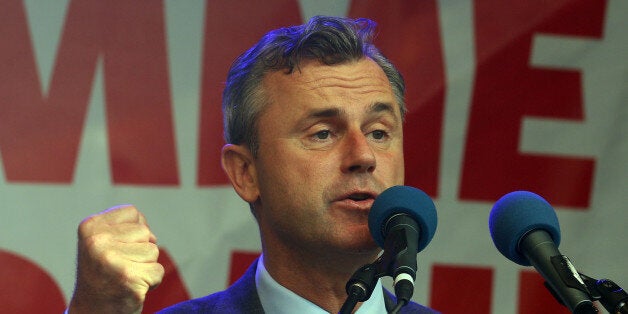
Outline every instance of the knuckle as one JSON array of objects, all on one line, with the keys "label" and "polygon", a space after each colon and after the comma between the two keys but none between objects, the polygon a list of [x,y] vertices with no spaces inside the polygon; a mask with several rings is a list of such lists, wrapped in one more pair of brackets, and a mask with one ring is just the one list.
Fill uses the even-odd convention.
[{"label": "knuckle", "polygon": [[125,267],[120,270],[119,275],[119,279],[122,284],[130,289],[134,291],[142,290],[143,287],[142,283],[143,281],[136,271],[133,267]]},{"label": "knuckle", "polygon": [[108,234],[104,234],[100,233],[101,234],[95,234],[85,237],[83,241],[84,242],[84,246],[90,251],[100,251],[107,248],[109,245],[110,240],[110,236]]},{"label": "knuckle", "polygon": [[105,250],[100,253],[100,259],[104,265],[116,265],[116,263],[119,258],[118,252],[114,250]]},{"label": "knuckle", "polygon": [[160,282],[161,280],[165,274],[165,267],[160,263],[155,263],[154,270],[154,272],[158,275],[159,279]]},{"label": "knuckle", "polygon": [[148,254],[155,260],[157,260],[160,252],[159,247],[157,244],[149,242],[148,244],[147,242],[148,248]]},{"label": "knuckle", "polygon": [[124,267],[120,272],[120,278],[122,282],[131,284],[135,282],[136,274],[135,270],[133,268],[129,267]]},{"label": "knuckle", "polygon": [[94,224],[94,220],[95,220],[94,216],[89,216],[83,220],[79,223],[77,232],[79,237],[79,238],[83,238],[89,235],[92,229],[92,225]]},{"label": "knuckle", "polygon": [[165,274],[165,268],[159,263],[153,263],[148,271],[151,273],[147,282],[149,284],[150,288],[150,289],[154,289],[156,287],[161,284],[162,281]]},{"label": "knuckle", "polygon": [[151,243],[144,243],[137,247],[137,255],[136,257],[138,262],[149,263],[153,263],[158,262],[159,254],[159,250],[156,245],[155,245]]},{"label": "knuckle", "polygon": [[150,228],[147,225],[143,224],[138,224],[140,223],[136,224],[138,231],[139,232],[140,232],[142,236],[148,237],[149,236],[151,232]]}]

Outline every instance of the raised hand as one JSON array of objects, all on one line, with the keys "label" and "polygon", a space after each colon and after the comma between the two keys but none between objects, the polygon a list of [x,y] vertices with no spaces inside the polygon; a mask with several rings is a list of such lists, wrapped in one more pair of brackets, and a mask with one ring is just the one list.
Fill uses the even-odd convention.
[{"label": "raised hand", "polygon": [[141,313],[146,293],[160,284],[164,274],[164,267],[157,262],[159,251],[156,242],[156,238],[147,225],[144,215],[131,205],[122,205],[107,210],[87,218],[81,222],[78,228],[78,241],[77,274],[75,290],[69,308],[69,314],[90,313]]}]

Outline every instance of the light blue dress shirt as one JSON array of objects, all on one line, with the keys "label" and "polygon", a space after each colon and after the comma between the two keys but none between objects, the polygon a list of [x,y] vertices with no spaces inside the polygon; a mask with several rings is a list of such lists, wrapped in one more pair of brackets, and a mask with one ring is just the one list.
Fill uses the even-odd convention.
[{"label": "light blue dress shirt", "polygon": [[[303,314],[326,314],[327,312],[315,304],[305,299],[284,287],[274,280],[267,271],[264,265],[262,254],[259,259],[257,266],[255,279],[256,286],[260,301],[265,312],[271,314],[292,314],[296,313]],[[364,314],[387,313],[381,283],[379,280],[370,298],[361,305],[356,314]]]}]

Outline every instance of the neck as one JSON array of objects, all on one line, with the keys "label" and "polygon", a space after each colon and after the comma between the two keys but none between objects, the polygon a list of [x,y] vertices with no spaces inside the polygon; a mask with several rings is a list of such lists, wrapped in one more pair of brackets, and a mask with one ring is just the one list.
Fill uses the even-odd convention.
[{"label": "neck", "polygon": [[264,263],[269,273],[278,283],[300,296],[312,302],[330,313],[338,313],[347,298],[345,287],[347,281],[359,267],[372,262],[376,259],[378,252],[373,252],[350,254],[345,253],[333,254],[328,251],[324,253],[320,252],[313,254],[299,250],[274,250],[264,249]]}]

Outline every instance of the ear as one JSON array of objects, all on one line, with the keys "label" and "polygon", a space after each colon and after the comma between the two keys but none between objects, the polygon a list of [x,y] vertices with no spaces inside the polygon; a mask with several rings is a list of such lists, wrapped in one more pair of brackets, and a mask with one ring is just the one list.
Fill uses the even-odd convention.
[{"label": "ear", "polygon": [[255,202],[259,197],[259,192],[256,169],[253,161],[254,159],[249,149],[242,145],[227,144],[222,148],[221,157],[222,166],[230,180],[237,194],[244,200],[249,203]]}]

